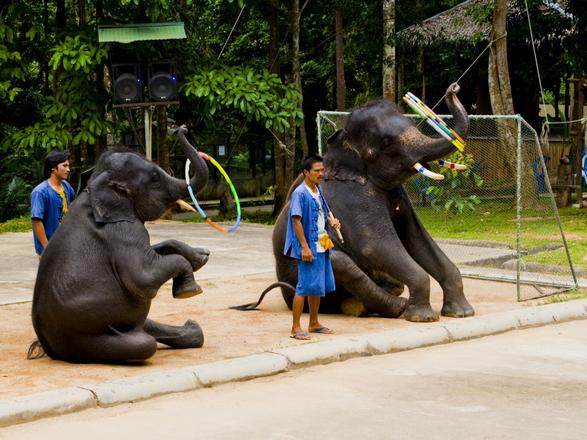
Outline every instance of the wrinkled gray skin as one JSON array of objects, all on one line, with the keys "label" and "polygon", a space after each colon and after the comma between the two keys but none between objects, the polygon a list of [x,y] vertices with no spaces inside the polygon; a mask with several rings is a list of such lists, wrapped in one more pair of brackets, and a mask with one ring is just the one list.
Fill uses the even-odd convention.
[{"label": "wrinkled gray skin", "polygon": [[[324,157],[326,176],[322,186],[325,197],[334,215],[342,222],[343,244],[332,230],[329,234],[335,243],[331,256],[338,291],[326,296],[321,304],[321,312],[340,312],[342,304],[350,298],[362,304],[362,314],[376,313],[385,317],[397,317],[403,314],[408,321],[425,322],[437,320],[439,315],[430,307],[430,275],[438,281],[444,292],[442,315],[453,317],[473,316],[474,311],[464,296],[462,279],[459,271],[434,242],[417,217],[402,184],[418,172],[412,167],[417,161],[422,164],[442,158],[454,151],[452,144],[443,139],[433,139],[422,135],[411,121],[399,113],[394,105],[385,101],[377,101],[353,111],[344,128],[336,132],[328,141],[328,149]],[[278,217],[273,236],[273,244],[278,280],[295,286],[297,282],[297,266],[295,261],[283,255],[285,233],[287,225],[288,203]],[[456,97],[458,86],[454,84],[447,89],[446,102],[455,120],[455,131],[465,139],[468,132],[468,115]],[[291,309],[293,291],[282,286],[282,295]],[[410,293],[408,300],[398,297],[405,285]],[[303,181],[301,175],[292,186],[292,190]]]},{"label": "wrinkled gray skin", "polygon": [[[32,306],[32,321],[41,346],[51,358],[72,362],[116,363],[142,361],[154,355],[158,342],[174,348],[201,347],[204,341],[202,330],[196,322],[189,320],[182,326],[169,326],[147,319],[151,303],[162,284],[173,278],[172,293],[178,299],[199,294],[202,290],[192,275],[208,261],[209,250],[201,248],[194,248],[176,240],[168,240],[152,246],[144,222],[157,219],[179,199],[188,196],[185,181],[171,177],[155,164],[133,152],[111,150],[101,156],[85,191],[75,200],[62,224],[50,241],[41,258],[36,281]],[[207,165],[185,138],[186,129],[181,127],[178,134],[183,151],[192,163],[193,177],[191,184],[195,193],[204,186],[208,178]]]}]

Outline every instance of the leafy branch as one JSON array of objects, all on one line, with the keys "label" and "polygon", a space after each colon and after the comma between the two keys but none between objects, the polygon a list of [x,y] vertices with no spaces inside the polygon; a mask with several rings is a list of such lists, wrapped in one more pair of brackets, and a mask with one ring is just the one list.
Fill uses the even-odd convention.
[{"label": "leafy branch", "polygon": [[187,78],[182,90],[186,97],[196,97],[204,104],[206,110],[211,116],[221,109],[233,109],[239,111],[248,119],[257,121],[269,129],[280,131],[290,127],[290,120],[297,124],[303,120],[303,114],[300,109],[301,96],[297,89],[293,86],[283,84],[278,76],[267,71],[256,71],[249,67],[232,67],[223,69],[202,70]]}]

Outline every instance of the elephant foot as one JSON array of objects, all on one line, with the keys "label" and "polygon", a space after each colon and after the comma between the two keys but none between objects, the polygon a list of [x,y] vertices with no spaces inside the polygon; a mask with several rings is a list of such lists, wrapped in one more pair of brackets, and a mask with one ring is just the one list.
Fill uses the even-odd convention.
[{"label": "elephant foot", "polygon": [[376,311],[380,316],[388,318],[397,318],[405,312],[408,301],[406,298],[401,297],[389,296],[386,301],[383,307],[379,307]]},{"label": "elephant foot", "polygon": [[192,248],[194,252],[189,260],[191,265],[194,272],[198,270],[206,264],[208,260],[210,255],[210,250],[203,248]]},{"label": "elephant foot", "polygon": [[173,326],[159,323],[151,320],[146,320],[144,327],[145,331],[153,337],[158,342],[175,349],[202,348],[204,341],[204,337],[202,329],[196,321],[191,320],[187,320],[183,326]]},{"label": "elephant foot", "polygon": [[197,284],[193,278],[189,279],[182,279],[181,276],[173,279],[172,293],[174,298],[183,299],[192,297],[199,294],[203,292],[203,289]]},{"label": "elephant foot", "polygon": [[341,305],[341,310],[344,315],[358,317],[367,315],[367,310],[363,302],[353,297],[354,298],[348,298],[343,301]]},{"label": "elephant foot", "polygon": [[407,321],[416,322],[433,322],[439,320],[439,315],[433,310],[429,304],[425,305],[419,305],[409,304],[404,313],[404,317]]},{"label": "elephant foot", "polygon": [[456,301],[449,301],[445,300],[443,306],[441,310],[441,315],[446,317],[461,318],[473,316],[475,313],[473,308],[464,297]]}]

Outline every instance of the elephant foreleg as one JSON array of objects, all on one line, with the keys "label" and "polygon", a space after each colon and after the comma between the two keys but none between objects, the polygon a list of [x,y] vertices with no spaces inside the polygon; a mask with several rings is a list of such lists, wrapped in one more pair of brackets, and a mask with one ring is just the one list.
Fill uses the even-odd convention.
[{"label": "elephant foreleg", "polygon": [[177,349],[194,348],[199,348],[203,346],[204,340],[203,332],[198,323],[192,320],[187,320],[183,326],[174,326],[163,324],[147,319],[144,325],[144,330],[158,342]]},{"label": "elephant foreleg", "polygon": [[337,284],[353,295],[357,299],[363,303],[368,313],[377,313],[385,317],[394,318],[398,317],[403,313],[407,303],[406,299],[401,297],[397,297],[387,292],[370,278],[356,265],[348,255],[340,251],[333,251],[331,255],[331,261]]},{"label": "elephant foreleg", "polygon": [[153,245],[152,248],[158,255],[166,255],[177,254],[182,256],[189,261],[194,272],[198,270],[205,265],[208,260],[210,253],[206,248],[195,248],[177,240],[167,240],[160,243]]},{"label": "elephant foreleg", "polygon": [[[202,248],[195,248],[177,240],[167,240],[152,246],[152,249],[159,255],[165,257],[176,256],[180,256],[186,259],[191,266],[193,272],[197,271],[208,261],[209,255],[209,250]],[[182,272],[181,274],[173,278],[173,296],[176,298],[187,298],[197,294],[201,293],[202,289],[196,283],[192,273]]]},{"label": "elephant foreleg", "polygon": [[137,253],[121,253],[116,260],[116,268],[119,278],[127,290],[143,298],[154,298],[161,285],[170,279],[173,279],[173,296],[177,298],[185,298],[196,295],[202,292],[202,288],[195,281],[191,264],[187,259],[178,254],[160,255],[148,247],[145,254]]},{"label": "elephant foreleg", "polygon": [[[394,223],[399,232],[403,245],[414,260],[439,283],[443,291],[443,305],[441,311],[442,316],[457,317],[466,317],[474,315],[474,310],[465,297],[463,289],[462,277],[456,265],[447,257],[434,240],[430,236],[415,214],[408,202],[404,201],[394,219]],[[401,221],[397,221],[401,217]]]}]

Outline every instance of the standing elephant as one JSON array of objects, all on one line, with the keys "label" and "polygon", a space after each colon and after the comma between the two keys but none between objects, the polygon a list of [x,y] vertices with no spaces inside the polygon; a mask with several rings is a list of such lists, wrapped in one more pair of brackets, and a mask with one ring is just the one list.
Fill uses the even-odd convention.
[{"label": "standing elephant", "polygon": [[[460,272],[435,243],[418,219],[402,185],[417,172],[414,165],[441,159],[455,150],[448,140],[427,138],[390,102],[380,100],[368,104],[352,112],[343,128],[334,133],[328,141],[328,148],[324,157],[325,177],[322,187],[324,196],[334,214],[341,221],[344,243],[333,233],[329,233],[335,244],[331,257],[337,288],[336,292],[326,295],[321,304],[321,312],[336,312],[352,310],[357,315],[375,313],[385,317],[398,317],[403,313],[406,320],[422,322],[438,320],[438,315],[430,307],[430,285],[429,274],[439,282],[443,290],[444,298],[441,314],[445,316],[464,317],[473,315],[474,311],[464,296]],[[267,289],[280,285],[285,300],[290,309],[297,279],[297,266],[295,261],[283,255],[289,203],[287,203],[277,219],[273,235],[273,245],[278,282]],[[468,115],[456,96],[458,85],[454,84],[447,89],[446,102],[455,120],[455,131],[465,139],[468,132]],[[405,285],[409,290],[409,300],[399,297]],[[302,179],[298,177],[291,190],[301,183]],[[237,307],[241,309],[254,308],[253,304]]]},{"label": "standing elephant", "polygon": [[[165,325],[147,319],[151,303],[161,285],[173,278],[172,290],[174,298],[185,298],[202,293],[192,274],[207,262],[210,252],[172,239],[152,246],[144,222],[155,220],[189,193],[185,181],[171,177],[155,164],[132,151],[109,150],[100,157],[87,187],[72,205],[68,214],[43,253],[38,270],[32,305],[32,321],[38,339],[29,350],[30,358],[39,346],[52,358],[72,362],[92,362],[115,363],[145,360],[153,355],[159,342],[174,348],[202,347],[204,334],[196,322],[189,320],[182,326]],[[207,183],[208,166],[185,138],[186,129],[182,127],[177,133],[183,150],[195,168],[191,184],[195,193]]]}]

